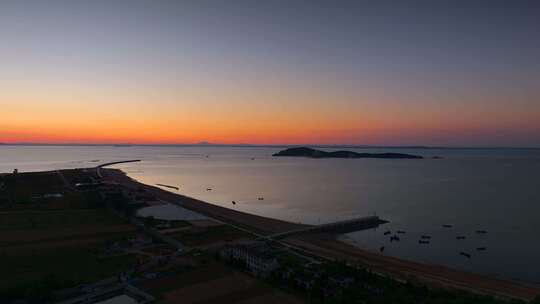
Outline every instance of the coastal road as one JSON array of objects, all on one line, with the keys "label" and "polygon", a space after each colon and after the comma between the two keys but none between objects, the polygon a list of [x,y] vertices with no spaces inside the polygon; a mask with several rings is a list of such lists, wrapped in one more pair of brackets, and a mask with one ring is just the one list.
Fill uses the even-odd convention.
[{"label": "coastal road", "polygon": [[63,182],[65,187],[69,190],[71,191],[75,191],[75,190],[71,184],[69,182],[64,175],[61,170],[55,170],[56,173],[60,178]]}]

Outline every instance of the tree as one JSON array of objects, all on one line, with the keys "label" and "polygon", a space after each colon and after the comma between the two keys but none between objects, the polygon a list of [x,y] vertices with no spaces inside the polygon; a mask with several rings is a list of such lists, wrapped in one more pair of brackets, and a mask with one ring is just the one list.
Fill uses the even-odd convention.
[{"label": "tree", "polygon": [[155,216],[147,216],[149,217],[145,217],[144,223],[146,227],[147,226],[152,227],[156,225],[156,221],[154,217]]}]

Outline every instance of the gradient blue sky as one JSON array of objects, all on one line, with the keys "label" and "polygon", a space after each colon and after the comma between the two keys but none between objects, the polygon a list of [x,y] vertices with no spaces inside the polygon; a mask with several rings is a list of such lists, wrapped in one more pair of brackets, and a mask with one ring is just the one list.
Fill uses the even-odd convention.
[{"label": "gradient blue sky", "polygon": [[1,1],[0,6],[0,107],[0,141],[182,143],[203,140],[228,143],[319,143],[407,145],[540,146],[540,1],[123,1]]}]

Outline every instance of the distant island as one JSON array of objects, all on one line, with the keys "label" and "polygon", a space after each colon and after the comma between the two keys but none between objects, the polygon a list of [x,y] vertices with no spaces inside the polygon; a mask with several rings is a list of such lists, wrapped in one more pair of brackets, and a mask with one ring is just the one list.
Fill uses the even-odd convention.
[{"label": "distant island", "polygon": [[282,156],[299,157],[322,158],[367,158],[390,159],[422,159],[422,156],[399,153],[359,153],[351,151],[345,151],[345,150],[329,152],[314,149],[306,147],[298,147],[294,148],[288,148],[272,155],[274,156]]}]

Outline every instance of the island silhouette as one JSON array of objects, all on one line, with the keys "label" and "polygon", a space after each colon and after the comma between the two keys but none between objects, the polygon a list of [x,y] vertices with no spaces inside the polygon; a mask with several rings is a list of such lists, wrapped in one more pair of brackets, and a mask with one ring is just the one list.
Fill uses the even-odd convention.
[{"label": "island silhouette", "polygon": [[276,153],[272,156],[306,157],[313,158],[367,158],[390,159],[422,159],[422,156],[408,154],[398,153],[361,153],[350,151],[342,150],[329,152],[306,147],[293,147],[295,148],[290,148],[280,151]]}]

